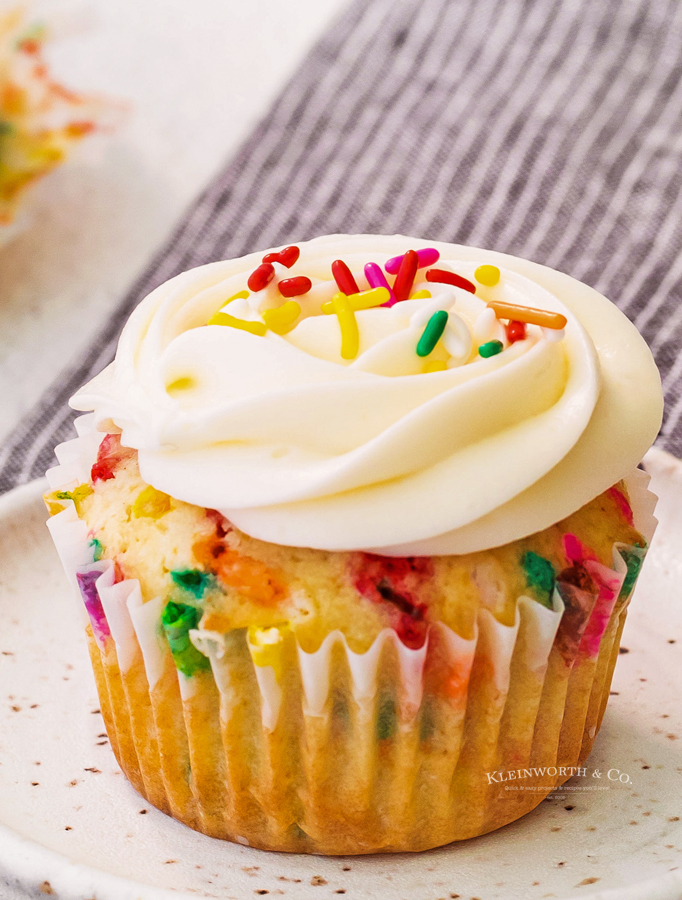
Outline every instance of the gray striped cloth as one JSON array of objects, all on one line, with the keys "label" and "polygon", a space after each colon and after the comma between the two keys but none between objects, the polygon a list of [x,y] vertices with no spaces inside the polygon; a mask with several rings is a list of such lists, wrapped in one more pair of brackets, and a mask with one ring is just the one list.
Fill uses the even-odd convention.
[{"label": "gray striped cloth", "polygon": [[33,413],[21,422],[0,451],[0,491],[41,475],[53,460],[53,445],[72,436],[68,396],[112,359],[122,322],[147,292],[179,271],[210,261],[333,232],[401,233],[497,249],[552,266],[586,282],[616,302],[646,336],[661,370],[668,407],[659,445],[682,456],[682,2],[672,0],[356,0],[320,40],[240,152],[198,198],[170,240],[131,289],[86,356],[58,378]]}]

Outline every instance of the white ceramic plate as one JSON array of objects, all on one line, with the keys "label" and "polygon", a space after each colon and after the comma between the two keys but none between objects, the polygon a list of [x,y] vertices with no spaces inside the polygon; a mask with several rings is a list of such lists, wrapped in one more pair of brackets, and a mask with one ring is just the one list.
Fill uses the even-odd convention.
[{"label": "white ceramic plate", "polygon": [[588,765],[588,777],[573,779],[562,792],[519,821],[492,834],[430,853],[354,858],[321,858],[269,853],[216,841],[187,829],[147,805],[121,776],[106,739],[78,614],[45,527],[40,482],[18,489],[0,500],[0,899],[16,900],[53,894],[61,900],[180,900],[207,897],[256,900],[259,896],[356,900],[378,896],[385,900],[497,900],[501,898],[605,898],[623,900],[680,900],[682,894],[682,463],[654,450],[646,461],[659,502],[660,526],[628,618],[610,705]]}]

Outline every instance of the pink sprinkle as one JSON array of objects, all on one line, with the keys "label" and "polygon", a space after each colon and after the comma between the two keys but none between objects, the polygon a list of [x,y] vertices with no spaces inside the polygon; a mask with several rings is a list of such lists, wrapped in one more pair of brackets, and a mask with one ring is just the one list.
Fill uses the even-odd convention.
[{"label": "pink sprinkle", "polygon": [[371,262],[364,265],[364,273],[371,288],[376,288],[383,287],[388,289],[390,296],[388,301],[382,305],[385,307],[391,307],[395,304],[396,299],[392,289],[388,283],[384,274],[380,266],[375,263]]},{"label": "pink sprinkle", "polygon": [[596,560],[595,554],[580,541],[574,533],[564,533],[562,541],[565,555],[571,563],[583,563],[587,560]]},{"label": "pink sprinkle", "polygon": [[[418,268],[423,268],[434,264],[440,259],[440,254],[438,250],[434,248],[424,248],[417,251],[418,259]],[[404,254],[391,258],[386,262],[384,267],[387,273],[392,274],[397,274],[399,268]]]},{"label": "pink sprinkle", "polygon": [[625,495],[618,487],[614,485],[607,492],[617,504],[621,513],[629,525],[632,527],[634,523],[633,511]]}]

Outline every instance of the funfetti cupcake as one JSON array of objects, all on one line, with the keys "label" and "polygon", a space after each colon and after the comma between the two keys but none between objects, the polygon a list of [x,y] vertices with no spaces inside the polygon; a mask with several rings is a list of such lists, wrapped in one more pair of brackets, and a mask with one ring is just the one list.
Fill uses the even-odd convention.
[{"label": "funfetti cupcake", "polygon": [[[329,854],[422,850],[491,831],[527,812],[583,765],[602,720],[628,603],[655,526],[646,475],[636,467],[659,430],[662,406],[659,376],[647,346],[629,321],[603,295],[561,273],[503,254],[397,236],[333,236],[190,270],[156,289],[138,306],[123,330],[115,362],[74,396],[79,437],[56,449],[60,465],[50,471],[49,525],[69,577],[79,596],[102,708],[115,757],[135,788],[162,811],[209,835],[267,849]],[[519,777],[526,789],[510,792],[505,782]]]}]

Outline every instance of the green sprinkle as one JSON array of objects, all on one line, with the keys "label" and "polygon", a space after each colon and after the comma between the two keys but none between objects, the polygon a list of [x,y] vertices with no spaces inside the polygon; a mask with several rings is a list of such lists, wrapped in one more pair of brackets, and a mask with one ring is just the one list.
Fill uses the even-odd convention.
[{"label": "green sprinkle", "polygon": [[620,553],[626,564],[627,568],[627,572],[620,593],[620,597],[628,597],[633,589],[641,568],[645,553],[644,549],[636,546],[632,548],[621,549]]},{"label": "green sprinkle", "polygon": [[449,317],[447,311],[441,310],[434,313],[430,318],[420,338],[416,348],[416,352],[419,357],[426,357],[432,352],[443,333]]},{"label": "green sprinkle", "polygon": [[528,587],[532,589],[540,603],[550,609],[553,607],[552,596],[555,584],[555,578],[554,569],[550,561],[529,550],[523,556],[521,562],[525,572]]},{"label": "green sprinkle", "polygon": [[194,607],[170,601],[166,606],[162,616],[162,623],[176,667],[186,676],[192,676],[196,671],[207,668],[210,664],[208,659],[194,647],[189,638],[189,631],[197,627],[199,615],[198,610]]},{"label": "green sprinkle", "polygon": [[388,699],[383,702],[379,709],[377,720],[377,736],[379,740],[389,739],[394,734],[396,727],[396,713],[394,703],[392,699]]},{"label": "green sprinkle", "polygon": [[205,592],[209,586],[212,580],[211,575],[200,570],[183,570],[181,571],[173,571],[170,573],[173,581],[176,585],[192,594],[195,598],[199,599]]},{"label": "green sprinkle", "polygon": [[14,126],[9,122],[0,120],[0,136],[10,135],[15,131]]},{"label": "green sprinkle", "polygon": [[98,539],[94,538],[90,540],[89,545],[93,551],[93,561],[96,562],[102,559],[104,554],[104,550],[101,542]]},{"label": "green sprinkle", "polygon": [[504,349],[502,343],[498,340],[492,340],[485,343],[478,348],[479,355],[484,358],[488,358],[497,355]]}]

